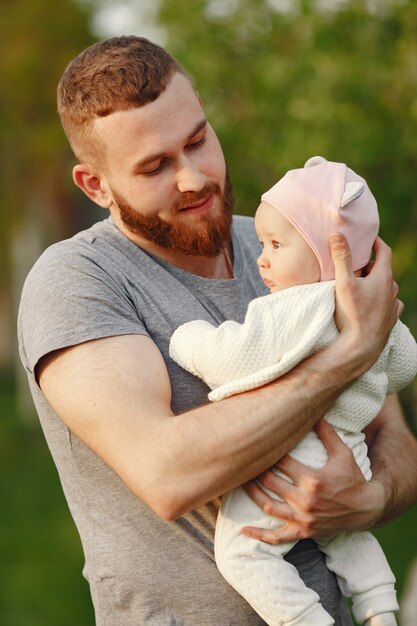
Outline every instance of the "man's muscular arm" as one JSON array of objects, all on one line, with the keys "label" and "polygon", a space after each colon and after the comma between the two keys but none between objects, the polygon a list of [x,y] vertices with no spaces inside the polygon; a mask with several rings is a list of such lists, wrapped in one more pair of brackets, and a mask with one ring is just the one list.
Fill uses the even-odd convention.
[{"label": "man's muscular arm", "polygon": [[341,332],[337,341],[296,368],[278,381],[265,387],[175,416],[170,411],[170,384],[164,361],[154,343],[147,337],[132,335],[100,339],[58,351],[43,358],[36,369],[39,383],[49,402],[72,431],[115,470],[133,492],[164,518],[173,519],[263,472],[293,447],[326,412],[339,394],[376,360],[398,315],[397,289],[391,278],[389,249],[381,243],[374,269],[367,279],[369,296],[362,298],[360,282],[353,280],[346,243],[335,240],[334,261],[339,269],[339,289],[342,314]]},{"label": "man's muscular arm", "polygon": [[379,526],[398,516],[417,501],[417,440],[406,423],[397,395],[388,396],[380,415],[365,430],[373,474],[373,480],[379,483],[383,489],[382,505],[376,512],[374,525]]}]

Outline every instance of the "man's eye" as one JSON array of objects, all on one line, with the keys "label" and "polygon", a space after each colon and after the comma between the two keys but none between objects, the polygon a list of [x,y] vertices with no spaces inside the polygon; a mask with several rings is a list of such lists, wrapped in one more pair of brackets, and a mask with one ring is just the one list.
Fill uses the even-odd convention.
[{"label": "man's eye", "polygon": [[162,160],[159,164],[158,166],[151,170],[145,172],[143,173],[147,176],[152,176],[157,174],[163,170],[166,165],[166,161],[164,160]]},{"label": "man's eye", "polygon": [[279,249],[280,247],[280,243],[276,241],[272,241],[272,245],[274,249]]},{"label": "man's eye", "polygon": [[192,149],[198,148],[199,147],[205,144],[207,139],[206,136],[205,134],[202,138],[192,143],[187,144],[187,148]]}]

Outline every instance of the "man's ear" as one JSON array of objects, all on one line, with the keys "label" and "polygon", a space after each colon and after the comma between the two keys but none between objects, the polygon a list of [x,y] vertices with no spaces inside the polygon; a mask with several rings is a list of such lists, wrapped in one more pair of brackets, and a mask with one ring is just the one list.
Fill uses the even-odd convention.
[{"label": "man's ear", "polygon": [[113,200],[105,180],[87,164],[77,164],[73,169],[73,178],[75,185],[81,189],[93,202],[104,208],[108,208],[112,205]]}]

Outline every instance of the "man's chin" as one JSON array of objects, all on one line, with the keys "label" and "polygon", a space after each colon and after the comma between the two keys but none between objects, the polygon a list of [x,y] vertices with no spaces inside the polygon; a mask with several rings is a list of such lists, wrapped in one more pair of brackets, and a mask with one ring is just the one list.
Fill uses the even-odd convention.
[{"label": "man's chin", "polygon": [[190,256],[209,257],[215,257],[220,253],[226,242],[230,239],[232,216],[231,207],[215,194],[208,206],[196,207],[196,210],[190,209],[177,210],[168,221],[157,215],[149,216],[141,214],[122,200],[118,201],[119,214],[125,228],[133,234],[163,249]]}]

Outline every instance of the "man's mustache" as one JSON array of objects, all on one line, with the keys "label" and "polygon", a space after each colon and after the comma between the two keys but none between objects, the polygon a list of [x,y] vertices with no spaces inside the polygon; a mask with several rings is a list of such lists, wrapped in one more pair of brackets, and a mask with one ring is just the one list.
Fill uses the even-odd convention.
[{"label": "man's mustache", "polygon": [[171,212],[176,213],[181,210],[188,208],[203,201],[213,194],[221,195],[221,190],[219,184],[214,182],[212,182],[207,184],[204,188],[197,192],[186,192],[182,193],[176,201],[174,201],[171,207]]}]

